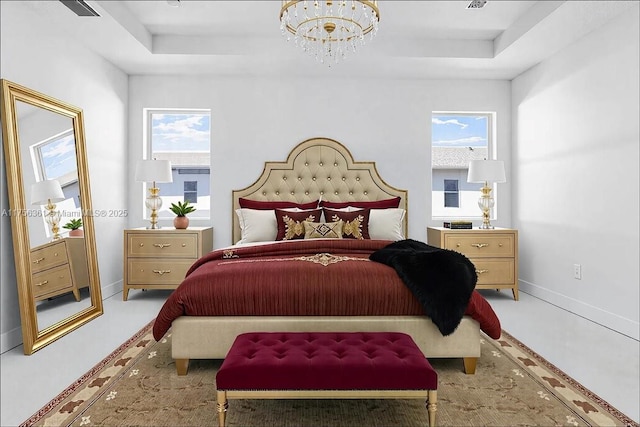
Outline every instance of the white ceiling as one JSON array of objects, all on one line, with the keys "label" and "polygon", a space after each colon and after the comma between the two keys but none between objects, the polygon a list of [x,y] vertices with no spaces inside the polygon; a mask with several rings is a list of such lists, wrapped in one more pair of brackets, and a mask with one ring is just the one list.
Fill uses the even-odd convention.
[{"label": "white ceiling", "polygon": [[78,40],[129,74],[226,74],[336,76],[357,75],[364,77],[511,79],[631,7],[636,1],[490,1],[481,9],[467,9],[468,1],[379,1],[380,21],[378,35],[345,61],[329,68],[308,56],[281,35],[279,25],[280,1],[206,1],[182,0],[179,7],[172,7],[165,1],[87,1],[101,17],[78,17],[58,1],[26,1],[14,6],[29,16],[37,16],[51,31],[62,32]]}]

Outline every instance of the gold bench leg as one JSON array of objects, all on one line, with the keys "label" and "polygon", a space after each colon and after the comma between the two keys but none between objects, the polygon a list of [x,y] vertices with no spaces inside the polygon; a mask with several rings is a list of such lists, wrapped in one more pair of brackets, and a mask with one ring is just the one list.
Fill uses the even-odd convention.
[{"label": "gold bench leg", "polygon": [[478,357],[465,357],[464,359],[463,357],[464,368],[464,372],[469,375],[471,375],[475,374],[477,362]]},{"label": "gold bench leg", "polygon": [[427,407],[429,423],[429,427],[435,427],[436,425],[437,398],[437,390],[429,390],[428,393],[427,403]]},{"label": "gold bench leg", "polygon": [[226,391],[217,391],[217,408],[219,423],[219,427],[225,427],[226,418],[226,414],[228,407],[228,403],[226,393]]}]

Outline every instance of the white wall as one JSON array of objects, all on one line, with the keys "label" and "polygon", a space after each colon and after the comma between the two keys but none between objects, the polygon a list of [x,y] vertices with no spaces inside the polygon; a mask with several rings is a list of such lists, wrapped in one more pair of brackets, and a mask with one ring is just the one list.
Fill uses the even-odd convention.
[{"label": "white wall", "polygon": [[[431,146],[431,111],[497,111],[498,158],[507,161],[507,177],[510,173],[510,83],[506,81],[491,81],[377,80],[355,76],[351,79],[333,79],[328,69],[324,79],[196,76],[187,78],[176,76],[130,76],[129,146],[129,182],[133,182],[135,163],[143,154],[143,108],[211,108],[212,219],[205,224],[214,226],[214,248],[231,245],[231,190],[247,187],[256,180],[268,160],[283,160],[294,146],[307,139],[320,136],[335,139],[347,146],[357,161],[376,161],[379,172],[390,185],[409,190],[409,234],[412,238],[424,240],[431,216]],[[130,226],[143,226],[148,223],[142,219],[142,184],[134,186],[129,198]],[[510,187],[501,183],[499,226],[510,226]],[[206,225],[200,221],[192,220],[192,225]]]},{"label": "white wall", "polygon": [[[85,117],[85,130],[93,209],[127,209],[127,166],[126,129],[128,98],[127,75],[74,40],[57,36],[45,31],[46,26],[43,18],[14,2],[1,1],[0,6],[1,28],[1,46],[0,77],[28,87],[81,108]],[[1,352],[5,351],[21,343],[20,321],[13,255],[10,218],[4,215],[0,220],[0,259],[2,263],[0,280]],[[99,270],[104,297],[117,292],[122,287],[122,230],[126,227],[127,217],[95,217],[94,222],[96,234]],[[9,209],[4,154],[0,167],[1,209]]]},{"label": "white wall", "polygon": [[[523,290],[634,338],[639,338],[639,140],[639,39],[638,5],[617,18],[515,79],[512,88],[512,102],[514,125],[514,175],[513,211],[514,225],[520,230],[520,282]],[[573,279],[573,264],[582,264],[582,280]]]}]

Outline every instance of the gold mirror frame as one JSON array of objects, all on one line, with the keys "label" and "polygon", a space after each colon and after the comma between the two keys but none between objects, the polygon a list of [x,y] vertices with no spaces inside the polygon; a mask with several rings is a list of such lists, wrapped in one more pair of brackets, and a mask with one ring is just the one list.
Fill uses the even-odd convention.
[{"label": "gold mirror frame", "polygon": [[[102,297],[98,271],[94,229],[85,143],[83,111],[79,108],[12,82],[2,79],[1,103],[2,107],[2,130],[4,145],[8,192],[12,231],[24,353],[29,355],[97,317],[103,314]],[[27,216],[18,214],[28,212],[23,181],[19,134],[18,133],[17,101],[71,118],[75,140],[80,204],[84,233],[91,306],[51,325],[39,331],[33,288],[33,283],[30,265],[30,243]]]}]

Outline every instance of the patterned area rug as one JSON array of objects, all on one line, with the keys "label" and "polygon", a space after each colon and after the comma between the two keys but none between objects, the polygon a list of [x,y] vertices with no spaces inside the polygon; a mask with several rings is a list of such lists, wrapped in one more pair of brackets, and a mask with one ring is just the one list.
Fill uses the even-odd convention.
[{"label": "patterned area rug", "polygon": [[[221,362],[217,360],[191,360],[188,376],[177,376],[170,354],[170,332],[159,342],[153,341],[149,324],[25,422],[23,426],[192,426],[217,425],[215,374]],[[639,426],[635,422],[589,391],[504,331],[500,340],[482,339],[482,352],[475,375],[464,375],[461,359],[434,359],[430,361],[439,375],[437,422],[439,426],[506,426],[529,425],[551,426],[618,425]],[[427,426],[427,414],[423,400],[380,399],[376,400],[230,400],[227,418],[227,426],[404,426]]]}]

